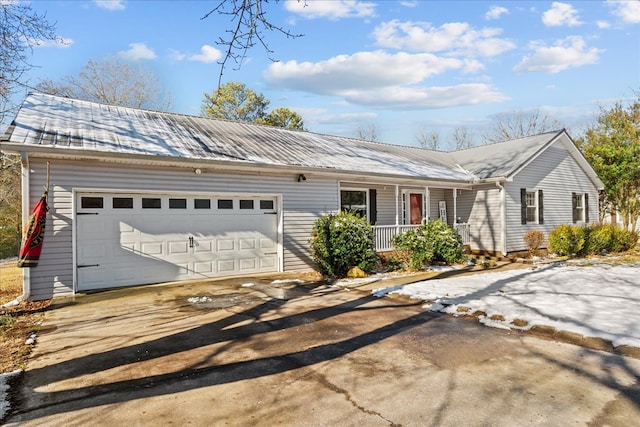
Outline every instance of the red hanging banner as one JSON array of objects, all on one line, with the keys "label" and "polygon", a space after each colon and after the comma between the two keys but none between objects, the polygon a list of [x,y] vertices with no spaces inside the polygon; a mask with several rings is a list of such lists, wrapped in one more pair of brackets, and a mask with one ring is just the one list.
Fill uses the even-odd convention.
[{"label": "red hanging banner", "polygon": [[23,233],[23,237],[18,262],[18,267],[36,267],[40,257],[44,236],[46,220],[46,215],[48,210],[47,197],[47,192],[45,192],[35,207],[31,215]]}]

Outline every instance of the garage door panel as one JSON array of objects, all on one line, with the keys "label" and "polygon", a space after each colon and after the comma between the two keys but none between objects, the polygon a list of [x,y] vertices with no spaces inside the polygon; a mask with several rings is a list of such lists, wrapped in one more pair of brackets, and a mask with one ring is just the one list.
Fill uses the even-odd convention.
[{"label": "garage door panel", "polygon": [[254,239],[241,238],[240,240],[239,238],[239,250],[243,251],[248,250],[255,250],[256,248],[256,240]]},{"label": "garage door panel", "polygon": [[[240,273],[273,272],[278,271],[278,215],[265,215],[261,202],[264,198],[249,196],[236,197],[220,196],[210,196],[210,209],[195,209],[195,199],[208,198],[201,196],[174,196],[186,199],[186,207],[169,209],[169,198],[175,197],[138,194],[122,194],[90,193],[94,197],[101,197],[105,200],[103,209],[92,210],[81,208],[80,198],[85,194],[78,194],[76,222],[76,248],[78,264],[100,264],[92,270],[78,268],[78,290],[93,289],[207,277],[215,277]],[[141,201],[143,197],[161,199],[160,209],[143,209]],[[233,199],[233,210],[218,209],[217,199]],[[253,201],[244,203],[245,207],[253,205],[255,209],[239,209],[239,199]],[[277,206],[276,199],[271,198],[270,206]],[[119,209],[114,209],[116,198],[121,205]],[[123,208],[122,200],[129,201]]]},{"label": "garage door panel", "polygon": [[235,239],[231,238],[227,238],[225,239],[217,239],[216,242],[217,251],[220,252],[231,251],[235,251]]}]

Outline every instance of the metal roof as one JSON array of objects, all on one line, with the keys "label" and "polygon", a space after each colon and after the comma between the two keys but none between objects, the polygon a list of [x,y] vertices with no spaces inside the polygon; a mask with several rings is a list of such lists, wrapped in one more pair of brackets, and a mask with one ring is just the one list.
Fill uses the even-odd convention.
[{"label": "metal roof", "polygon": [[3,142],[23,145],[26,150],[35,146],[78,152],[98,152],[115,157],[123,155],[136,155],[206,161],[213,160],[245,165],[294,167],[299,169],[310,168],[331,171],[393,176],[404,178],[472,182],[474,176],[456,164],[449,153],[426,150],[420,148],[392,145],[302,131],[293,131],[275,127],[121,107],[43,94],[29,94],[3,138]]},{"label": "metal roof", "polygon": [[565,130],[559,130],[540,134],[471,148],[457,151],[453,154],[460,165],[480,179],[486,179],[504,177],[509,177],[537,154],[546,148],[548,144],[556,139]]},{"label": "metal roof", "polygon": [[413,180],[457,182],[463,184],[470,184],[481,180],[509,178],[561,136],[572,154],[598,186],[602,185],[596,174],[564,130],[551,132],[449,153],[405,146],[393,145],[254,124],[129,108],[36,93],[28,95],[2,139],[2,146],[28,150],[32,147],[77,156],[99,153],[110,158],[129,157],[164,160],[180,159],[185,161],[214,162],[233,166],[293,168],[301,172],[306,169],[376,176],[394,177]]}]

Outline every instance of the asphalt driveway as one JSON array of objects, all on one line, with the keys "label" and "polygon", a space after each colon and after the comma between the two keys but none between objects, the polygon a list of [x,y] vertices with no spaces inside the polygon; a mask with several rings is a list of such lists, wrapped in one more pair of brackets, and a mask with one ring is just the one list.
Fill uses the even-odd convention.
[{"label": "asphalt driveway", "polygon": [[33,426],[114,425],[227,425],[366,426],[529,425],[595,425],[628,426],[640,418],[640,360],[540,338],[523,333],[484,327],[473,321],[426,311],[419,302],[398,298],[375,298],[369,288],[339,288],[320,283],[273,281],[288,276],[151,286],[118,290],[58,300],[48,313],[18,394],[18,409],[5,421],[9,425]]}]

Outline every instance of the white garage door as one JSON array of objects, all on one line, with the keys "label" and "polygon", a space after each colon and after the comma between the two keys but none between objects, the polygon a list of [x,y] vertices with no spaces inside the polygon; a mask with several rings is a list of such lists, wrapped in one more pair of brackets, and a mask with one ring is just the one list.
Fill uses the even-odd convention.
[{"label": "white garage door", "polygon": [[228,196],[78,193],[76,201],[76,250],[78,290],[85,290],[193,279],[278,271],[278,218],[276,197]]}]

